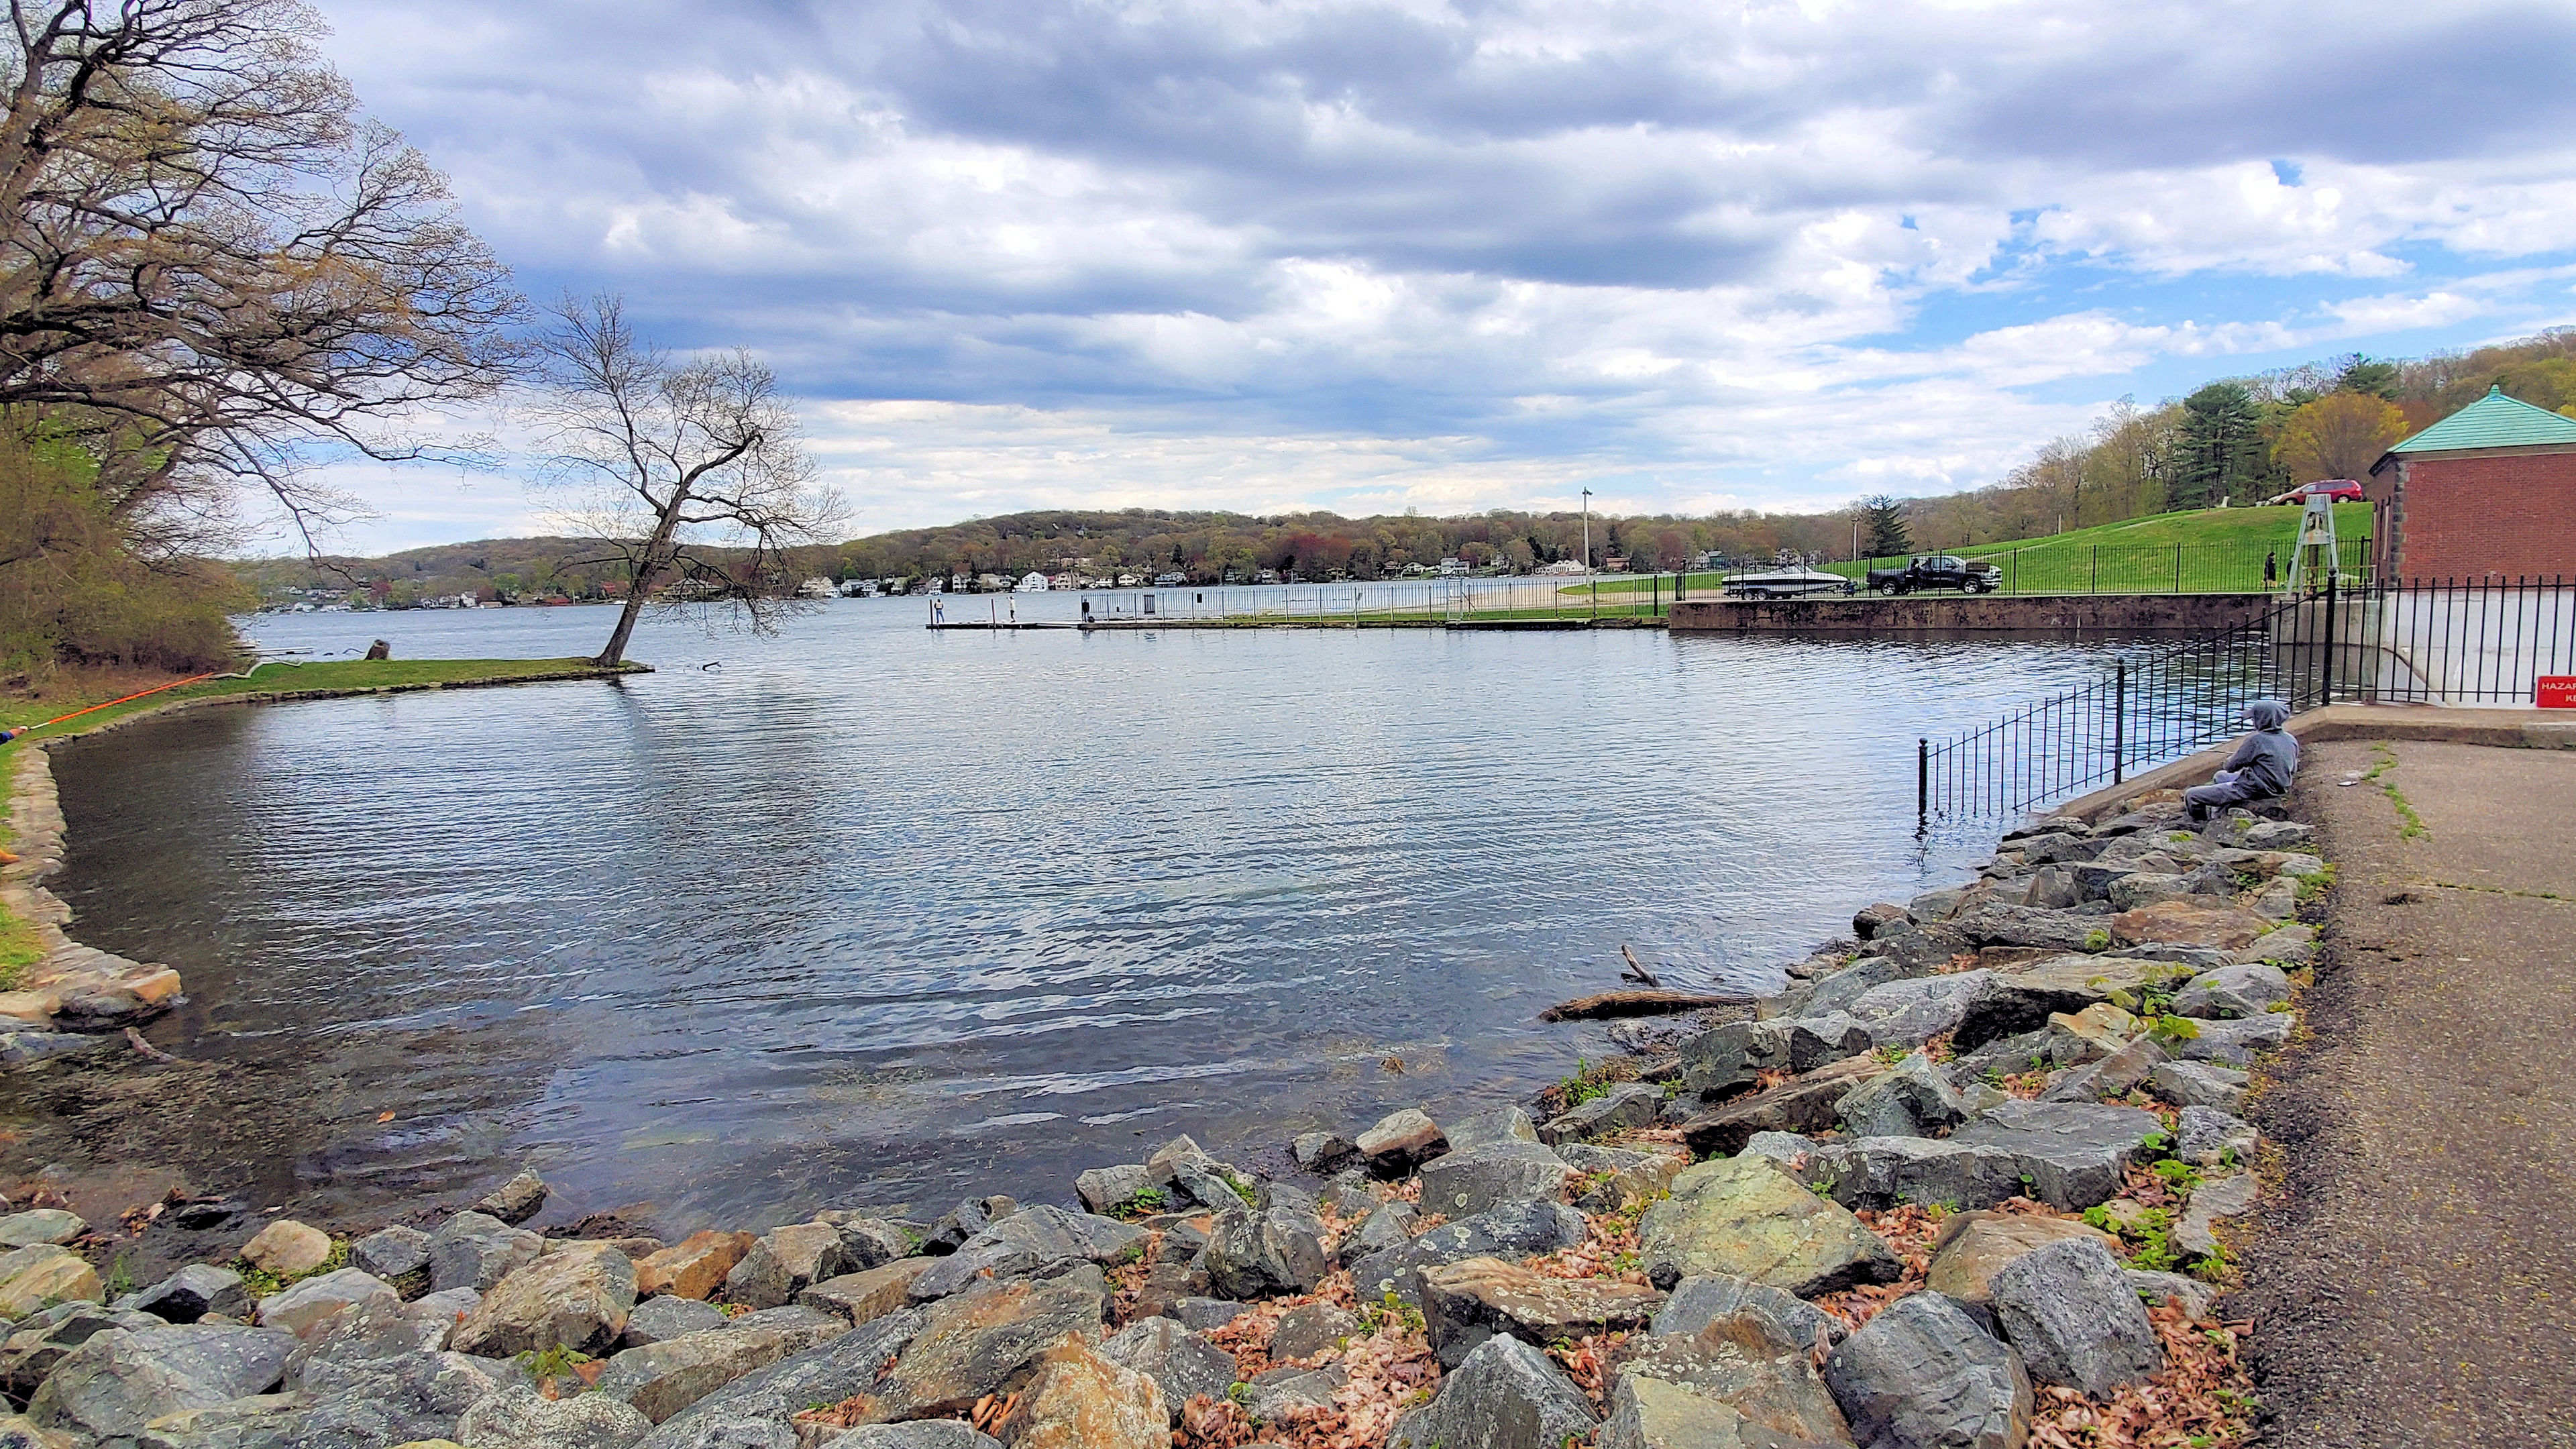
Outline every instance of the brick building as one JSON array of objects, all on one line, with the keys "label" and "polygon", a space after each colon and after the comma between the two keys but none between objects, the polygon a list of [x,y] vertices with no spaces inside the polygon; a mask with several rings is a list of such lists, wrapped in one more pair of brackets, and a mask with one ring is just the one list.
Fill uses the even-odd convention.
[{"label": "brick building", "polygon": [[2559,576],[2576,579],[2576,420],[2520,401],[2492,388],[2486,396],[2393,447],[2373,467],[2364,492],[2374,508],[2378,576],[2384,579],[2470,579]]}]

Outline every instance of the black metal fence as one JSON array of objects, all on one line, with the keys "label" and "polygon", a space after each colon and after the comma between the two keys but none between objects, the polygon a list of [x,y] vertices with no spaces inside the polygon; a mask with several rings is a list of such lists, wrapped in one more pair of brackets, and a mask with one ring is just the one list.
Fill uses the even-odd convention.
[{"label": "black metal fence", "polygon": [[[2062,544],[1998,550],[1950,549],[1948,555],[1996,568],[1998,592],[2030,594],[2159,594],[2271,592],[2288,584],[2294,550],[2285,544],[2225,542],[2205,544]],[[2342,587],[2349,588],[2366,580],[2373,555],[2369,536],[2344,537],[2340,542]],[[1829,570],[1864,580],[1868,570],[1903,567],[1907,555],[1826,565]],[[2322,574],[2308,583],[2323,587]]]},{"label": "black metal fence", "polygon": [[2260,698],[2280,699],[2295,713],[2338,701],[2459,705],[2532,705],[2541,701],[2543,678],[2576,674],[2576,582],[2552,579],[2422,580],[2325,589],[2275,602],[2239,626],[2183,641],[2128,651],[2097,681],[2038,700],[1992,723],[1943,742],[1918,740],[1918,813],[1921,817],[2002,815],[2054,804],[2209,747],[2242,732],[2245,707]]}]

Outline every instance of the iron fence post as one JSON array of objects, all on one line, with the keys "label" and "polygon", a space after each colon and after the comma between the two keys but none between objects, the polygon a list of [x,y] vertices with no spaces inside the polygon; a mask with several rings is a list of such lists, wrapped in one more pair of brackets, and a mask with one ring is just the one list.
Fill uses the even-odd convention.
[{"label": "iron fence post", "polygon": [[2326,592],[2325,649],[2321,680],[2320,706],[2331,704],[2333,696],[2338,605],[2338,581],[2333,572],[2329,571]]},{"label": "iron fence post", "polygon": [[1918,828],[1922,827],[1928,819],[1928,737],[1918,737]]},{"label": "iron fence post", "polygon": [[2126,669],[2126,661],[2117,662],[2115,674],[2114,717],[2114,746],[2112,766],[2112,780],[2116,786],[2124,781]]}]

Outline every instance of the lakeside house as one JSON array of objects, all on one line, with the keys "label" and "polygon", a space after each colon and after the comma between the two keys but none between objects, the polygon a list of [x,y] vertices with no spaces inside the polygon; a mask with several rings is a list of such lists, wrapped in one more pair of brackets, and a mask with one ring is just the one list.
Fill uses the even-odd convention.
[{"label": "lakeside house", "polygon": [[2373,507],[2377,573],[2382,579],[2484,579],[2547,578],[2576,574],[2576,419],[2514,399],[2493,386],[2486,395],[2390,448],[2373,466],[2363,494]]},{"label": "lakeside house", "polygon": [[1018,581],[1015,592],[1046,592],[1050,586],[1047,576],[1040,572],[1031,571]]},{"label": "lakeside house", "polygon": [[1188,581],[1187,576],[1179,571],[1169,571],[1155,577],[1155,586],[1168,588],[1185,586]]}]

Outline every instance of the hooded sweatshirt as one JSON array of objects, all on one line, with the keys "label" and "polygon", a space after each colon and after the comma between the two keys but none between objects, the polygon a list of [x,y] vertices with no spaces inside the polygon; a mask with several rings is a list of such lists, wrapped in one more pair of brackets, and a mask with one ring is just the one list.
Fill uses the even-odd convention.
[{"label": "hooded sweatshirt", "polygon": [[2254,702],[2247,710],[2248,720],[2257,728],[2245,737],[2223,768],[2238,772],[2238,781],[2256,795],[2266,797],[2285,795],[2297,768],[2298,741],[2283,728],[2290,713],[2281,702],[2266,699]]}]

